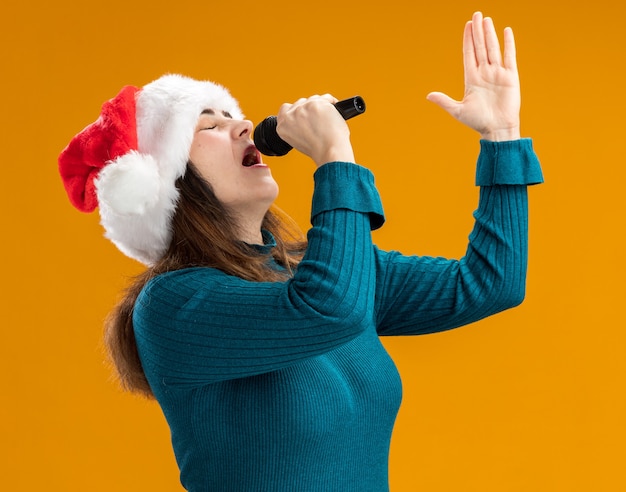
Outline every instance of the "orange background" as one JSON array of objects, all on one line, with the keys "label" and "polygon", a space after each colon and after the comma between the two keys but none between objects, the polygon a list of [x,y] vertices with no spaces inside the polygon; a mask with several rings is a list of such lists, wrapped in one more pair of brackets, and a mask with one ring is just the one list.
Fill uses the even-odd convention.
[{"label": "orange background", "polygon": [[[97,117],[101,104],[126,84],[142,85],[168,71],[216,80],[230,88],[249,118],[256,122],[277,110],[281,102],[328,91],[341,98],[360,93],[368,103],[367,113],[349,122],[358,161],[375,171],[389,222],[374,237],[380,246],[410,253],[458,257],[463,254],[478,194],[472,183],[479,138],[424,98],[430,90],[441,90],[460,98],[463,89],[461,47],[463,24],[476,9],[494,17],[498,31],[510,24],[516,33],[523,92],[523,135],[533,137],[548,183],[531,189],[530,254],[527,299],[522,306],[463,329],[419,338],[384,340],[403,377],[405,396],[392,443],[390,473],[391,491],[626,491],[624,444],[626,437],[624,284],[625,216],[624,193],[625,76],[624,7],[613,0],[598,0],[591,5],[531,0],[524,2],[315,1],[164,2],[157,0],[86,2],[63,0],[45,3],[5,2],[1,10],[2,115],[1,244],[3,261],[0,434],[0,489],[10,491],[180,491],[167,428],[156,404],[122,393],[111,380],[101,349],[101,322],[129,278],[142,269],[103,238],[97,214],[83,215],[69,205],[56,170],[56,156],[74,134]],[[269,160],[282,191],[277,203],[307,228],[313,165],[294,153]]]}]

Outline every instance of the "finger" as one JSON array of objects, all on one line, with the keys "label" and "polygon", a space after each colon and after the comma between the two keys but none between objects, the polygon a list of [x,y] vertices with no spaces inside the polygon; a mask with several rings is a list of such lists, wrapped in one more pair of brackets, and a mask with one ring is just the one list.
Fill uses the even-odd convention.
[{"label": "finger", "polygon": [[280,107],[277,116],[281,116],[288,112],[293,105],[293,104],[288,103],[283,103]]},{"label": "finger", "polygon": [[338,99],[328,93],[327,93],[322,96],[322,98],[323,98],[334,104],[339,101],[338,100]]},{"label": "finger", "polygon": [[308,98],[302,97],[298,99],[292,104],[295,105],[300,105],[306,102]]},{"label": "finger", "polygon": [[298,98],[293,104],[289,105],[288,106],[287,110],[289,113],[293,113],[302,110],[300,109],[304,106],[308,99],[306,98]]},{"label": "finger", "polygon": [[308,98],[307,101],[310,105],[307,107],[312,109],[316,108],[322,108],[327,105],[334,105],[338,100],[331,95],[327,93],[322,95],[316,94]]},{"label": "finger", "polygon": [[517,71],[516,53],[516,49],[513,31],[510,27],[506,27],[504,31],[504,64],[505,68]]},{"label": "finger", "polygon": [[473,40],[472,27],[472,22],[468,21],[465,25],[463,39],[464,66],[466,73],[471,70],[475,69],[477,65],[476,55],[475,53]]},{"label": "finger", "polygon": [[486,17],[483,22],[484,32],[486,47],[487,51],[488,61],[493,64],[501,65],[502,61],[500,47],[496,31],[494,25],[492,18]]},{"label": "finger", "polygon": [[439,92],[432,92],[427,95],[427,100],[436,104],[449,113],[454,116],[458,113],[458,109],[461,104],[460,102],[455,100],[443,93]]},{"label": "finger", "polygon": [[473,15],[472,22],[472,31],[474,48],[476,60],[479,65],[483,63],[488,63],[488,58],[485,43],[483,24],[483,17],[481,12],[477,12]]}]

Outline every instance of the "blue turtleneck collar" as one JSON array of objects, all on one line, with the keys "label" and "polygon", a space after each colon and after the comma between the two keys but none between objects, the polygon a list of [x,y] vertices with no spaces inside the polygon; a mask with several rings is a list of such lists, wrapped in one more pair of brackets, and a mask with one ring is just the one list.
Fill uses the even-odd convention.
[{"label": "blue turtleneck collar", "polygon": [[260,253],[269,254],[276,245],[276,241],[272,233],[264,229],[260,232],[262,233],[263,244],[250,244],[254,249]]}]

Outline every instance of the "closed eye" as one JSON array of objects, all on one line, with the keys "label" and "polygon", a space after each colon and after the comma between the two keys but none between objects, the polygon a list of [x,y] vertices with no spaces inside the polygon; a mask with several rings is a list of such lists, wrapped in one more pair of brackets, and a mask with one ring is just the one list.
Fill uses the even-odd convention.
[{"label": "closed eye", "polygon": [[[206,130],[211,130],[217,128],[223,119],[220,120],[221,117],[217,116],[215,111],[209,108],[202,111],[200,115],[200,121],[198,129],[199,131]],[[232,116],[227,111],[222,111],[222,116],[228,120],[232,120]],[[203,122],[206,126],[202,125]]]}]

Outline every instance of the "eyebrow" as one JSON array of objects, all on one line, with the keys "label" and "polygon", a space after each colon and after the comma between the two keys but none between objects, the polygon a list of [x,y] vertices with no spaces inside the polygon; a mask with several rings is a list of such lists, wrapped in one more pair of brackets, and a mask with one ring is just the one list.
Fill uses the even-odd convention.
[{"label": "eyebrow", "polygon": [[[208,115],[215,115],[215,111],[212,109],[206,109],[201,112],[201,115],[207,114]],[[229,112],[225,111],[222,111],[223,116],[227,118],[231,118],[232,120],[232,116]]]}]

